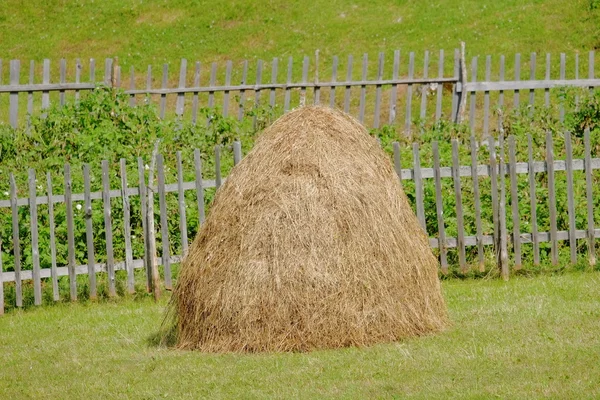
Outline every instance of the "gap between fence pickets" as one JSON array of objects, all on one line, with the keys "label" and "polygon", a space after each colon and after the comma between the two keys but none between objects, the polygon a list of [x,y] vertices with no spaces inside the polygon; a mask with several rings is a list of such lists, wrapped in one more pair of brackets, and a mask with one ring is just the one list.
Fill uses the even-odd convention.
[{"label": "gap between fence pickets", "polygon": [[[547,161],[535,161],[533,164],[533,173],[548,172]],[[477,176],[491,176],[491,167],[485,163],[476,167]],[[528,162],[516,162],[516,174],[528,174],[530,171]],[[401,180],[414,180],[415,176],[415,169],[401,169]],[[585,159],[574,159],[572,162],[572,171],[581,171],[585,170]],[[420,167],[421,179],[434,179],[434,168],[426,168]],[[472,166],[459,166],[459,177],[472,177]],[[566,160],[554,160],[554,171],[566,171]],[[452,178],[452,167],[440,167],[440,178]],[[179,183],[164,184],[166,193],[179,191]],[[204,189],[209,188],[213,188],[217,186],[215,180],[202,180],[202,186]],[[196,181],[189,181],[182,184],[184,190],[195,190],[197,185]],[[600,169],[600,158],[592,158],[590,162],[592,170]],[[109,192],[110,198],[120,198],[123,193],[121,189],[116,189]],[[53,204],[65,202],[65,195],[53,195],[52,200]],[[139,187],[129,187],[126,193],[128,196],[139,195]],[[48,196],[40,196],[36,198],[36,204],[41,205],[48,204]],[[29,205],[29,198],[20,198],[16,201],[18,206],[25,206]],[[102,200],[102,192],[92,192],[90,195],[91,200]],[[84,201],[84,193],[72,194],[72,201]],[[0,200],[0,208],[6,208],[11,207],[10,200]],[[508,163],[504,163],[502,171],[508,171]],[[226,182],[226,178],[222,178],[222,183]],[[157,190],[157,186],[153,186],[153,190]],[[496,169],[499,174],[498,167]]]}]

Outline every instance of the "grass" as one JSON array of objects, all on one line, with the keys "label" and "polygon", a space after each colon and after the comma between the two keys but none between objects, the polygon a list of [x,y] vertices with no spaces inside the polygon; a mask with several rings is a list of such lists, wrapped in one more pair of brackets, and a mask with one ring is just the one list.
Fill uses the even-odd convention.
[{"label": "grass", "polygon": [[419,51],[457,48],[461,40],[466,41],[470,55],[527,53],[531,51],[546,52],[563,52],[586,51],[600,47],[600,7],[593,8],[594,0],[573,0],[566,8],[562,0],[509,0],[500,2],[489,0],[460,0],[421,2],[375,0],[367,3],[347,0],[290,2],[286,0],[213,2],[205,0],[187,1],[90,0],[25,2],[21,0],[5,0],[0,3],[0,29],[3,33],[0,43],[0,54],[3,59],[40,60],[44,58],[98,58],[119,56],[122,66],[144,68],[150,64],[173,63],[182,58],[204,62],[311,55],[319,48],[325,60],[334,55],[363,54],[398,49]]},{"label": "grass", "polygon": [[148,299],[119,301],[114,303],[66,304],[10,313],[0,319],[0,398],[354,398],[544,398],[598,398],[600,394],[600,336],[600,275],[596,272],[571,272],[563,275],[513,278],[508,284],[497,280],[448,280],[443,284],[453,323],[450,329],[442,334],[367,348],[355,348],[300,354],[214,355],[167,350],[151,346],[148,339],[158,328],[165,302],[157,304]]}]

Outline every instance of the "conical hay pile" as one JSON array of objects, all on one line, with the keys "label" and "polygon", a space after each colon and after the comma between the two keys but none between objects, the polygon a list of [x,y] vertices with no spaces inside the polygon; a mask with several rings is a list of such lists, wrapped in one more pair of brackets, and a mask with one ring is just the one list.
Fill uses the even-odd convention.
[{"label": "conical hay pile", "polygon": [[166,322],[175,332],[178,347],[211,352],[303,351],[312,349],[374,344],[437,331],[446,326],[447,314],[437,274],[438,263],[431,252],[427,239],[408,203],[389,159],[360,123],[344,113],[321,107],[305,107],[286,114],[263,133],[254,148],[232,172],[217,194],[210,215],[191,246],[183,263]]}]

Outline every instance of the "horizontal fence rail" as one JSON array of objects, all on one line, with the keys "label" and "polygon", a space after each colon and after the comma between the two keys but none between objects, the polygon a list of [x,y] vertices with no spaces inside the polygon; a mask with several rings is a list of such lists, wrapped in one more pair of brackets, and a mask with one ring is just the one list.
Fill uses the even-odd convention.
[{"label": "horizontal fence rail", "polygon": [[[0,118],[5,118],[13,127],[17,127],[56,102],[62,106],[67,100],[66,93],[73,94],[76,103],[82,93],[104,85],[123,89],[130,97],[130,104],[134,106],[141,101],[155,103],[161,118],[178,117],[197,123],[200,108],[219,109],[224,115],[241,119],[250,117],[248,111],[261,106],[269,107],[281,113],[302,104],[327,104],[351,113],[368,126],[378,128],[386,124],[396,126],[408,134],[417,132],[422,121],[437,122],[443,119],[468,123],[473,131],[478,130],[487,135],[502,122],[499,111],[524,105],[549,107],[552,96],[550,90],[562,87],[600,88],[600,79],[596,78],[595,53],[589,51],[586,61],[582,61],[579,53],[568,57],[564,52],[555,57],[547,53],[543,63],[539,62],[537,53],[531,53],[528,58],[516,54],[512,63],[504,57],[471,57],[470,64],[457,48],[450,58],[444,51],[405,54],[397,50],[390,54],[381,53],[372,61],[366,53],[359,60],[349,55],[346,60],[336,56],[324,63],[318,56],[284,60],[275,58],[269,62],[258,60],[254,66],[249,61],[206,64],[181,60],[176,74],[170,73],[171,64],[164,64],[158,71],[150,65],[144,71],[123,71],[117,59],[106,59],[100,67],[93,58],[84,66],[80,59],[69,64],[63,59],[56,63],[47,59],[43,61],[41,71],[33,60],[29,64],[28,77],[23,76],[26,64],[18,60],[10,60],[8,83],[3,85],[0,59]],[[564,117],[565,107],[561,105],[560,115]],[[58,73],[50,68],[58,63]]]},{"label": "horizontal fence rail", "polygon": [[[214,179],[206,179],[199,150],[193,152],[193,160],[187,160],[178,152],[170,177],[176,183],[168,183],[167,167],[161,153],[156,156],[156,181],[146,182],[148,169],[139,158],[137,165],[127,166],[124,159],[112,171],[106,161],[94,175],[90,165],[75,169],[66,164],[62,177],[62,195],[53,192],[59,186],[48,172],[44,184],[36,179],[36,171],[29,170],[27,197],[18,197],[26,188],[17,186],[15,177],[10,175],[10,200],[0,200],[0,209],[11,209],[13,243],[0,243],[1,258],[0,281],[14,286],[16,307],[22,306],[24,285],[33,280],[34,304],[42,304],[42,287],[52,287],[52,299],[59,300],[59,277],[68,276],[71,300],[77,300],[77,275],[88,275],[91,297],[95,297],[98,273],[108,278],[109,295],[114,297],[117,271],[125,271],[128,292],[134,292],[134,270],[143,270],[150,291],[153,262],[163,267],[163,285],[172,288],[172,265],[180,262],[205,215],[210,202],[206,196],[226,182],[222,172],[224,163],[238,164],[242,158],[241,144],[236,142],[231,146],[216,146],[214,155]],[[595,264],[596,239],[600,234],[594,217],[597,182],[593,174],[600,168],[600,158],[592,158],[590,132],[586,131],[582,137],[585,147],[582,158],[573,158],[572,139],[570,132],[564,133],[564,148],[557,149],[564,159],[556,159],[554,139],[549,132],[545,138],[544,161],[534,160],[531,136],[527,143],[527,161],[517,161],[517,144],[523,149],[525,138],[471,140],[461,146],[456,138],[441,152],[442,143],[432,142],[431,150],[425,151],[415,142],[410,149],[402,149],[398,142],[392,143],[390,155],[394,162],[396,173],[415,209],[417,218],[429,236],[429,244],[437,252],[444,274],[455,264],[465,273],[471,268],[483,270],[486,249],[496,252],[503,246],[509,248],[512,269],[520,269],[523,263],[523,245],[530,246],[534,264],[539,264],[542,244],[549,243],[548,258],[552,264],[559,264],[559,242],[568,242],[571,263],[575,263],[582,250],[586,252],[590,263]],[[49,237],[49,248],[41,248],[41,230]],[[137,172],[137,183],[130,186],[129,171]],[[65,243],[58,243],[59,206],[61,230]],[[83,193],[73,193],[75,182],[80,186],[83,180]],[[149,226],[150,219],[156,223],[155,233]],[[83,240],[84,235],[86,243],[75,244],[75,237]],[[154,256],[148,253],[149,247],[158,249]],[[104,228],[99,237],[93,226]],[[461,160],[471,159],[470,165],[461,165]],[[117,241],[122,244],[115,259]],[[448,162],[451,166],[442,166],[442,158]],[[401,168],[407,161],[411,168]],[[509,265],[501,265],[505,272]],[[120,189],[113,188],[116,181]],[[559,219],[567,222],[556,224]]]}]

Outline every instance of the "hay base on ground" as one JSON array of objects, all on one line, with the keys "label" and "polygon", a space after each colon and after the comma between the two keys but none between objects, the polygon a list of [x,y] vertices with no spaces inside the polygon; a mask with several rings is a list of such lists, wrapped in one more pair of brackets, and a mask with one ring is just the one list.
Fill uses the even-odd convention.
[{"label": "hay base on ground", "polygon": [[447,314],[438,278],[438,264],[405,196],[389,159],[361,124],[347,114],[324,107],[302,107],[283,116],[262,134],[254,148],[232,172],[217,194],[210,213],[183,262],[165,324],[175,335],[178,348],[215,352],[299,351],[315,349],[370,345],[438,331],[447,324]]}]

